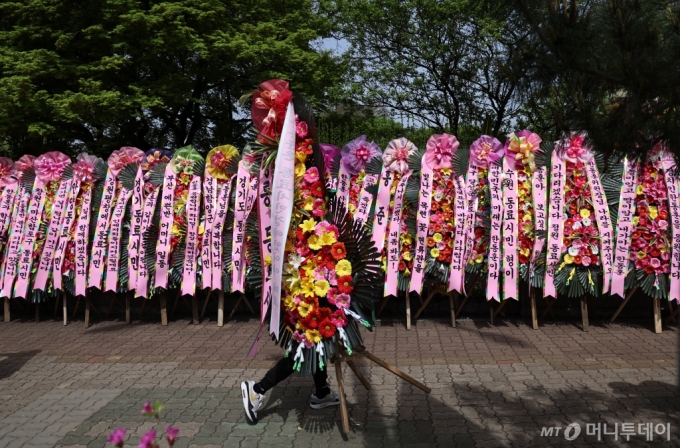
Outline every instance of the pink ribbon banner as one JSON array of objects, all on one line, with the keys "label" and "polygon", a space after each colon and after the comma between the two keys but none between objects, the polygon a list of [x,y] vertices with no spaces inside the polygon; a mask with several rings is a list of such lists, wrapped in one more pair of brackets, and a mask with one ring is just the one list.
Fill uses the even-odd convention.
[{"label": "pink ribbon banner", "polygon": [[104,270],[106,252],[111,211],[111,206],[115,197],[116,183],[116,179],[108,169],[105,181],[103,194],[100,207],[95,231],[89,268],[88,287],[102,288],[102,278]]},{"label": "pink ribbon banner", "polygon": [[75,207],[78,195],[80,191],[81,182],[77,179],[73,179],[70,189],[63,220],[60,228],[57,246],[54,254],[53,273],[53,286],[55,290],[62,290],[62,271],[64,259],[64,255],[67,244],[72,231],[75,218]]},{"label": "pink ribbon banner", "polygon": [[504,207],[502,232],[503,248],[503,299],[518,299],[517,291],[518,289],[518,255],[517,251],[518,233],[518,188],[517,173],[508,163],[506,158],[503,159],[504,171],[503,189]]},{"label": "pink ribbon banner", "polygon": [[[534,205],[535,220],[535,224],[534,228],[537,233],[542,233],[547,232],[547,209],[546,205],[547,187],[547,167],[544,166],[537,169],[532,176],[532,193]],[[545,238],[541,238],[537,236],[534,243],[530,266],[530,277],[534,276],[534,267],[545,244]]]},{"label": "pink ribbon banner", "polygon": [[[141,242],[139,249],[139,271],[137,277],[137,281],[135,289],[135,297],[141,297],[146,298],[149,293],[149,273],[147,269],[145,261],[146,257],[146,246]],[[150,227],[156,205],[160,187],[153,190],[147,197],[145,200],[142,215],[142,221],[141,225],[142,229],[142,235]]]},{"label": "pink ribbon banner", "polygon": [[[0,290],[3,289],[5,282],[5,275],[7,268],[7,261],[12,243],[12,236],[13,232],[11,223],[16,223],[17,219],[17,210],[21,201],[21,196],[24,192],[19,186],[17,182],[8,185],[3,192],[2,199],[0,206],[0,217],[2,220],[2,233],[4,236],[7,232],[7,243],[2,258],[2,263],[0,266]],[[23,222],[20,224],[23,226]]]},{"label": "pink ribbon banner", "polygon": [[612,274],[613,268],[614,254],[612,242],[614,238],[607,200],[602,186],[600,180],[600,176],[594,158],[590,158],[586,165],[586,171],[590,185],[591,197],[595,209],[595,213],[600,236],[600,251],[602,259],[603,271],[603,293],[609,292],[610,285],[608,281]]},{"label": "pink ribbon banner", "polygon": [[390,222],[388,241],[387,266],[388,266],[386,279],[385,292],[384,296],[392,295],[397,296],[397,286],[399,269],[400,249],[400,237],[402,217],[402,206],[407,183],[411,173],[407,172],[401,179],[397,185],[394,198],[394,204]]},{"label": "pink ribbon banner", "polygon": [[490,232],[488,265],[487,296],[488,301],[493,300],[500,301],[501,297],[499,288],[501,267],[501,237],[503,206],[502,193],[502,178],[503,174],[501,165],[492,163],[489,168],[489,181],[491,201],[491,227]]},{"label": "pink ribbon banner", "polygon": [[272,308],[269,332],[279,339],[280,321],[281,289],[283,269],[285,258],[285,247],[293,208],[294,194],[295,139],[295,114],[292,101],[288,105],[275,163],[276,169],[274,173],[272,198]]},{"label": "pink ribbon banner", "polygon": [[53,269],[54,256],[57,249],[62,224],[64,216],[64,208],[69,197],[72,183],[69,179],[69,181],[63,180],[60,183],[56,196],[53,203],[52,214],[47,232],[45,243],[40,257],[35,279],[33,285],[33,289],[45,291],[49,277]]},{"label": "pink ribbon banner", "polygon": [[666,152],[663,162],[664,173],[668,196],[670,215],[670,220],[672,225],[673,235],[671,251],[671,264],[670,283],[669,300],[680,304],[680,204],[680,181],[675,175],[675,164],[670,155]]},{"label": "pink ribbon banner", "polygon": [[204,214],[205,219],[204,226],[204,231],[202,239],[201,258],[201,274],[202,288],[205,289],[211,288],[212,284],[212,278],[211,274],[212,266],[212,235],[215,217],[216,201],[216,197],[218,185],[218,180],[205,171],[205,180],[203,184]]},{"label": "pink ribbon banner", "polygon": [[196,288],[196,275],[197,253],[200,197],[201,189],[201,177],[193,175],[189,188],[188,199],[186,204],[187,216],[187,229],[184,259],[183,274],[181,291],[182,295],[194,295]]},{"label": "pink ribbon banner", "polygon": [[341,161],[340,168],[338,178],[338,184],[337,188],[336,195],[340,203],[348,210],[349,198],[349,193],[350,187],[351,177],[346,171],[343,163]]},{"label": "pink ribbon banner", "polygon": [[93,187],[91,184],[83,195],[83,201],[81,207],[81,211],[76,224],[75,247],[75,288],[76,296],[85,296],[87,285],[88,263],[89,226],[91,213],[90,209]]},{"label": "pink ribbon banner", "polygon": [[127,204],[133,192],[122,187],[111,218],[108,244],[107,259],[104,287],[104,292],[112,291],[115,293],[117,289],[120,259],[121,236],[123,220]]},{"label": "pink ribbon banner", "polygon": [[391,188],[394,177],[392,172],[383,167],[380,179],[380,183],[378,192],[373,221],[373,232],[372,239],[379,255],[384,247],[385,235],[389,219],[388,215],[390,208]]},{"label": "pink ribbon banner", "polygon": [[19,261],[24,228],[28,214],[28,209],[32,195],[31,191],[27,191],[19,187],[18,194],[18,202],[15,209],[16,211],[13,222],[3,272],[3,284],[2,297],[12,297],[12,289],[17,273],[17,269]]},{"label": "pink ribbon banner", "polygon": [[136,288],[140,266],[140,247],[142,243],[142,217],[144,201],[143,192],[143,176],[141,167],[139,167],[136,175],[131,198],[132,198],[131,215],[130,219],[131,223],[130,234],[128,245],[128,289],[132,291]]},{"label": "pink ribbon banner", "polygon": [[245,228],[246,220],[250,211],[257,189],[257,178],[250,180],[250,172],[245,168],[243,160],[241,161],[238,168],[234,220],[233,240],[231,257],[232,261],[231,272],[231,284],[232,292],[244,292],[245,271],[244,266],[245,259],[244,248],[244,244],[246,236]]},{"label": "pink ribbon banner", "polygon": [[373,202],[374,195],[365,190],[376,183],[379,177],[376,175],[366,175],[363,183],[358,202],[357,208],[354,215],[354,221],[359,223],[364,224],[368,218],[372,202]]},{"label": "pink ribbon banner", "polygon": [[267,169],[261,169],[259,173],[258,192],[258,223],[260,235],[260,240],[262,276],[261,319],[261,325],[263,324],[271,302],[272,287],[271,282],[271,245],[272,241],[271,228],[271,200],[270,193],[272,182],[272,170],[269,166]]},{"label": "pink ribbon banner", "polygon": [[211,253],[212,264],[209,272],[211,273],[213,289],[222,290],[222,236],[223,228],[227,213],[231,195],[232,183],[236,177],[232,177],[225,183],[219,183],[220,190],[217,195],[217,201],[216,216],[214,220],[214,224],[211,239],[212,244]]},{"label": "pink ribbon banner", "polygon": [[544,297],[550,297],[557,298],[557,294],[555,286],[555,276],[562,252],[563,240],[564,189],[566,185],[566,167],[556,148],[551,155],[551,181],[548,228],[549,229],[548,242],[548,248],[544,286]]},{"label": "pink ribbon banner", "polygon": [[161,200],[161,211],[159,235],[156,247],[156,260],[155,267],[154,288],[167,288],[168,282],[169,265],[171,246],[171,234],[174,216],[173,206],[174,204],[174,193],[176,182],[176,176],[169,163],[166,168],[163,188]]},{"label": "pink ribbon banner", "polygon": [[14,297],[19,298],[24,298],[26,297],[33,259],[33,254],[34,246],[38,230],[40,226],[40,221],[46,200],[46,193],[44,184],[38,179],[35,182],[33,194],[26,221],[21,248],[17,278],[14,291]]},{"label": "pink ribbon banner", "polygon": [[467,201],[463,176],[459,176],[454,179],[455,191],[455,207],[454,230],[454,236],[451,267],[449,281],[449,291],[456,291],[463,294],[463,276],[464,262],[463,258],[465,249],[465,226],[467,215]]},{"label": "pink ribbon banner", "polygon": [[465,236],[465,244],[463,260],[463,274],[462,287],[464,290],[465,284],[465,269],[470,260],[475,241],[474,235],[476,212],[478,205],[479,179],[479,172],[478,167],[474,164],[470,162],[466,175],[466,185],[467,189],[466,196],[466,213]]},{"label": "pink ribbon banner", "polygon": [[637,165],[625,159],[624,166],[623,184],[620,193],[616,239],[616,245],[613,270],[611,278],[611,282],[610,291],[612,295],[618,295],[622,298],[625,298],[625,279],[628,274],[630,243],[631,245],[632,235],[634,229],[633,222],[633,218],[635,211],[635,193],[637,182]]},{"label": "pink ribbon banner", "polygon": [[412,275],[410,283],[409,292],[415,292],[421,295],[425,272],[427,253],[427,242],[431,208],[433,173],[432,169],[426,162],[424,155],[421,164],[420,188],[416,223],[417,231],[415,249],[415,254]]}]

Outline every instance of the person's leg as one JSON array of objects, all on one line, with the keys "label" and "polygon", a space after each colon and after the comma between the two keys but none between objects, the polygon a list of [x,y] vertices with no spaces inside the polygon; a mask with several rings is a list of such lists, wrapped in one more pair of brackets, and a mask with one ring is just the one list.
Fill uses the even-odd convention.
[{"label": "person's leg", "polygon": [[262,380],[253,387],[254,391],[260,394],[265,394],[266,392],[277,384],[289,377],[294,371],[293,367],[295,363],[291,357],[285,357],[278,361],[276,365],[268,371]]},{"label": "person's leg", "polygon": [[313,376],[313,378],[315,385],[315,394],[317,398],[322,399],[331,391],[327,383],[327,371],[325,365],[323,369],[317,369]]}]

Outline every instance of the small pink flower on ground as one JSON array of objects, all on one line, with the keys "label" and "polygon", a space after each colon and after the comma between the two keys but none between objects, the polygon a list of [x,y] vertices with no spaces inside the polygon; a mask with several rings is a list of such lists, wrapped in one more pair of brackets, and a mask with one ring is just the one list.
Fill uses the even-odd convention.
[{"label": "small pink flower on ground", "polygon": [[119,428],[115,430],[107,437],[107,441],[112,444],[118,447],[122,447],[124,442],[124,439],[126,434],[126,430],[122,428]]},{"label": "small pink flower on ground", "polygon": [[156,435],[156,431],[152,429],[145,434],[144,434],[140,440],[138,447],[141,448],[154,448],[158,446],[155,442]]},{"label": "small pink flower on ground", "polygon": [[178,435],[180,430],[177,428],[170,426],[168,426],[166,432],[166,438],[171,447],[173,445]]},{"label": "small pink flower on ground", "polygon": [[147,416],[152,415],[154,414],[154,410],[150,403],[151,402],[146,401],[144,405],[141,412],[142,414]]}]

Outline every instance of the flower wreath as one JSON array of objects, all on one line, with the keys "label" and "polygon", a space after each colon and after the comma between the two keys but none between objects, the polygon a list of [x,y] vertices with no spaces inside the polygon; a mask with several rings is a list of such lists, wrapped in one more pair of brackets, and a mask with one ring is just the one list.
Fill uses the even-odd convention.
[{"label": "flower wreath", "polygon": [[[15,202],[18,195],[19,185],[14,166],[14,162],[10,158],[0,157],[0,260],[4,260],[6,254],[8,245],[10,224],[14,219],[13,215]],[[1,274],[0,276],[0,286],[1,284]]]},{"label": "flower wreath", "polygon": [[[362,342],[357,326],[358,322],[370,327],[370,323],[363,313],[362,306],[372,308],[378,277],[373,272],[377,271],[377,254],[373,248],[368,235],[358,226],[354,225],[345,208],[334,200],[327,202],[325,187],[321,177],[325,171],[323,155],[312,131],[314,120],[311,109],[297,96],[294,103],[299,115],[295,128],[294,159],[295,157],[293,207],[287,239],[285,244],[281,304],[283,315],[278,343],[290,353],[294,353],[295,369],[306,375],[326,366],[339,343],[350,353]],[[262,169],[267,169],[266,159],[275,157],[280,150],[273,144],[252,153],[260,158]],[[270,93],[259,91],[254,95],[254,111],[258,98],[271,97]],[[257,122],[263,118],[252,114],[257,129],[271,129]],[[343,241],[347,241],[357,248],[356,253],[348,253]],[[283,130],[293,123],[283,123],[274,137],[278,138]],[[262,83],[261,89],[275,82]],[[284,152],[290,149],[282,145]],[[268,235],[260,235],[261,240]]]},{"label": "flower wreath", "polygon": [[363,222],[367,220],[372,200],[372,196],[366,189],[377,182],[379,176],[367,173],[366,169],[370,161],[381,158],[381,152],[376,142],[366,142],[366,135],[363,135],[343,146],[341,153],[340,166],[336,196],[345,205],[351,217],[359,219]]}]

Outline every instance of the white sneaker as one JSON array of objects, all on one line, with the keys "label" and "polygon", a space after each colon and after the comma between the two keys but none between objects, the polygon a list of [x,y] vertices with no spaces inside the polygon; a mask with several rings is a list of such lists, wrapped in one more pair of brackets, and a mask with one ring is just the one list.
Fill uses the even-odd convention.
[{"label": "white sneaker", "polygon": [[247,381],[241,383],[242,398],[246,416],[248,421],[254,424],[258,422],[257,413],[262,404],[264,399],[264,395],[257,393],[252,389],[256,382],[253,381]]},{"label": "white sneaker", "polygon": [[336,406],[340,403],[338,394],[331,389],[330,392],[324,397],[320,399],[314,394],[311,395],[310,400],[310,407],[313,409],[321,409],[330,406]]}]

